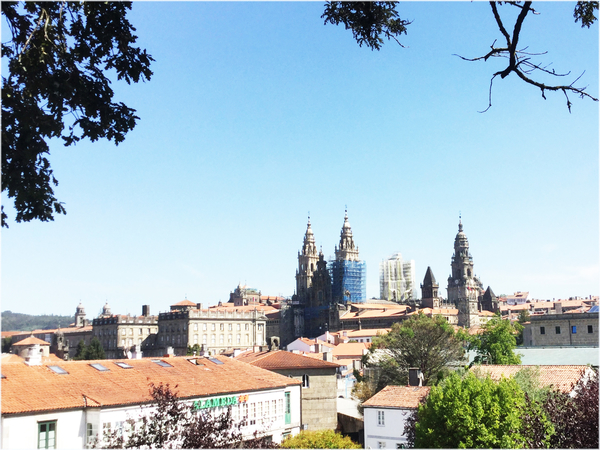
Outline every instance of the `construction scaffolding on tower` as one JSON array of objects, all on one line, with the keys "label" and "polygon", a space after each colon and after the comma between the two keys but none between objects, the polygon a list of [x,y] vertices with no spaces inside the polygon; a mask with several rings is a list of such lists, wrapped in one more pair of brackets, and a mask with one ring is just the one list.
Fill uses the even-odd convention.
[{"label": "construction scaffolding on tower", "polygon": [[366,302],[366,263],[363,261],[335,260],[330,262],[329,266],[330,274],[332,281],[332,295],[334,300],[339,303],[359,303]]}]

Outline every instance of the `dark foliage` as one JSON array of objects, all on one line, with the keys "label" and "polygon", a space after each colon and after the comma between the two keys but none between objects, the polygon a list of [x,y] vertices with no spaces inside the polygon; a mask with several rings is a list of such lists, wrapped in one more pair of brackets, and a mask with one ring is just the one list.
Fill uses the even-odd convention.
[{"label": "dark foliage", "polygon": [[458,363],[464,359],[464,350],[461,340],[442,316],[428,317],[422,314],[418,314],[399,324],[394,324],[390,332],[374,340],[371,349],[384,349],[389,356],[369,363],[369,367],[378,367],[378,376],[376,392],[389,384],[406,385],[408,381],[408,374],[409,368],[419,368],[423,376],[423,385],[435,384],[438,376],[447,367]]},{"label": "dark foliage", "polygon": [[1,348],[2,353],[9,353],[12,343],[12,338],[11,336],[7,336],[9,337],[2,338],[2,350]]},{"label": "dark foliage", "polygon": [[142,412],[141,419],[137,424],[132,418],[129,422],[130,430],[124,434],[116,430],[104,436],[102,440],[96,442],[96,447],[111,448],[210,448],[214,449],[233,448],[279,448],[267,439],[256,436],[249,440],[243,440],[241,430],[243,423],[234,423],[230,407],[220,414],[212,414],[207,411],[196,411],[191,403],[187,403],[178,397],[176,392],[167,384],[156,385],[150,384],[150,391],[155,408],[151,415]]},{"label": "dark foliage", "polygon": [[383,37],[394,40],[401,45],[396,37],[406,33],[406,28],[411,22],[407,20],[400,19],[396,10],[396,2],[340,2],[334,1],[325,3],[325,10],[321,18],[325,18],[325,24],[330,23],[336,25],[343,23],[346,29],[352,30],[353,35],[360,47],[364,44],[374,50],[379,50],[383,42]]},{"label": "dark foliage", "polygon": [[83,340],[80,340],[77,347],[76,353],[73,359],[76,360],[93,360],[106,359],[105,352],[101,343],[97,337],[93,337],[89,345],[86,346]]},{"label": "dark foliage", "polygon": [[576,393],[574,397],[556,391],[551,394],[543,405],[543,409],[554,426],[556,432],[551,440],[551,448],[599,448],[599,428],[598,424],[599,414],[599,387],[597,374],[593,379],[576,386]]},{"label": "dark foliage", "polygon": [[[51,138],[61,138],[66,146],[85,138],[95,141],[103,137],[120,144],[138,120],[134,110],[122,103],[114,102],[109,76],[129,83],[149,79],[152,74],[149,68],[152,58],[143,50],[134,46],[137,38],[133,33],[135,29],[126,18],[131,2],[1,2],[2,12],[11,35],[11,41],[2,44],[1,53],[8,66],[7,77],[2,76],[2,191],[14,200],[17,222],[34,220],[51,221],[55,214],[66,214],[65,207],[55,197],[53,187],[58,185],[48,158],[50,149],[48,143]],[[6,226],[7,215],[2,209],[2,225]]]},{"label": "dark foliage", "polygon": [[1,322],[2,330],[7,331],[26,331],[55,329],[60,326],[65,327],[74,322],[73,316],[43,315],[33,315],[18,313],[14,313],[10,311],[5,311],[1,313]]}]

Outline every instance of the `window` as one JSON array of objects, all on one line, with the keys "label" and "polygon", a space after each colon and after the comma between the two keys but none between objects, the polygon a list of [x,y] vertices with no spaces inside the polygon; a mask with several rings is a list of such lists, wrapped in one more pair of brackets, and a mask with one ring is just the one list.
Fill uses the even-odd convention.
[{"label": "window", "polygon": [[217,324],[213,323],[211,325],[211,330],[214,331],[216,330],[216,325]]},{"label": "window", "polygon": [[68,374],[68,372],[59,366],[55,365],[49,365],[48,368],[57,374],[62,375]]},{"label": "window", "polygon": [[109,371],[109,369],[101,364],[98,363],[94,363],[89,365],[99,371]]},{"label": "window", "polygon": [[276,400],[272,400],[271,402],[271,406],[273,418],[275,420],[277,419],[276,402]]},{"label": "window", "polygon": [[202,343],[205,344],[207,343],[207,336],[205,333],[202,337]]},{"label": "window", "polygon": [[133,335],[133,328],[130,328],[129,330],[129,334],[132,335]]},{"label": "window", "polygon": [[269,406],[269,401],[265,401],[264,408],[264,416],[267,421],[270,415]]},{"label": "window", "polygon": [[237,330],[240,331],[241,329],[241,325],[239,324],[237,324]]},{"label": "window", "polygon": [[543,327],[540,327],[540,334],[543,335],[545,334],[545,327],[541,326]]},{"label": "window", "polygon": [[247,333],[245,336],[245,344],[249,344],[249,336]]},{"label": "window", "polygon": [[556,326],[555,329],[556,334],[561,334],[561,330],[560,326]]},{"label": "window", "polygon": [[249,329],[249,324],[245,324],[245,330],[248,331]]},{"label": "window", "polygon": [[214,345],[216,344],[216,335],[212,334],[214,335],[211,335],[211,344]]},{"label": "window", "polygon": [[309,376],[307,374],[303,374],[305,375],[302,375],[302,387],[305,388],[309,388]]},{"label": "window", "polygon": [[125,336],[126,334],[126,329],[123,328],[121,331],[122,336]]},{"label": "window", "polygon": [[386,442],[384,441],[378,441],[378,448],[386,448]]},{"label": "window", "polygon": [[241,336],[239,333],[237,336],[237,344],[240,344],[241,342]]},{"label": "window", "polygon": [[232,324],[230,324],[232,323],[228,324],[228,331],[232,331]]},{"label": "window", "polygon": [[196,331],[198,330],[198,325],[196,322],[193,327],[193,330]]},{"label": "window", "polygon": [[285,392],[285,424],[287,425],[291,424],[291,393],[289,392]]},{"label": "window", "polygon": [[232,336],[230,333],[228,336],[228,344],[231,344],[232,342]]},{"label": "window", "polygon": [[378,410],[377,412],[378,422],[378,426],[385,426],[385,411],[381,410]]},{"label": "window", "polygon": [[110,436],[112,431],[111,428],[111,423],[109,422],[105,422],[107,423],[103,423],[103,436],[109,437]]},{"label": "window", "polygon": [[588,328],[588,333],[593,333],[593,325],[588,325],[587,330]]},{"label": "window", "polygon": [[207,325],[208,324],[204,323],[202,325],[202,330],[205,331],[207,330]]},{"label": "window", "polygon": [[193,342],[194,344],[198,344],[198,335],[196,334],[194,334],[193,338]]},{"label": "window", "polygon": [[220,345],[223,345],[224,343],[224,336],[222,333],[219,337],[219,341]]},{"label": "window", "polygon": [[577,333],[577,329],[576,326],[572,326],[571,328],[572,328],[571,330],[572,334],[576,334]]},{"label": "window", "polygon": [[256,402],[255,404],[254,402],[250,404],[250,419],[249,423],[250,425],[254,425],[256,422]]},{"label": "window", "polygon": [[222,322],[220,325],[220,331],[224,331],[224,325]]},{"label": "window", "polygon": [[38,422],[38,448],[43,449],[52,448],[56,448],[56,427],[57,421],[49,421],[45,422]]},{"label": "window", "polygon": [[89,446],[93,444],[95,440],[97,433],[96,425],[91,423],[87,423],[86,426],[86,444]]},{"label": "window", "polygon": [[142,335],[143,335],[143,328],[139,328],[139,334]]},{"label": "window", "polygon": [[128,369],[132,368],[132,366],[126,363],[122,362],[116,362],[115,364],[120,367],[124,369]]}]

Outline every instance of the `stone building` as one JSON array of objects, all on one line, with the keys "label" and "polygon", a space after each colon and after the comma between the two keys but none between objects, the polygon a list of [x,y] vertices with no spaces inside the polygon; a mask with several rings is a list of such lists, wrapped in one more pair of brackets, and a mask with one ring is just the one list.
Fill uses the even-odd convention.
[{"label": "stone building", "polygon": [[292,340],[302,336],[315,337],[327,331],[336,331],[339,327],[339,315],[338,308],[332,294],[332,280],[322,251],[317,252],[314,236],[309,218],[302,248],[298,253],[298,268],[296,272],[296,292],[292,298],[290,311],[281,313],[285,316],[287,312],[287,321],[285,325],[294,331],[281,342],[284,346]]},{"label": "stone building", "polygon": [[285,351],[273,351],[255,352],[251,351],[240,354],[234,359],[298,380],[302,381],[302,421],[303,429],[313,430],[328,429],[336,430],[337,424],[337,373],[340,366],[333,362],[309,357]]},{"label": "stone building", "polygon": [[599,319],[598,311],[589,313],[582,313],[550,314],[531,316],[529,323],[524,324],[523,337],[523,342],[524,346],[536,347],[539,346],[593,346],[597,347],[599,344],[599,335],[598,331]]},{"label": "stone building", "polygon": [[436,309],[440,307],[440,300],[438,293],[439,285],[436,280],[430,267],[428,267],[422,284],[421,285],[421,289],[422,293],[421,298],[421,306],[425,308],[429,308]]},{"label": "stone building", "polygon": [[201,303],[195,304],[185,301],[171,306],[171,311],[158,314],[158,333],[155,346],[159,352],[171,346],[175,355],[186,355],[188,347],[198,346],[206,352],[217,354],[228,350],[241,349],[257,346],[261,347],[267,345],[266,327],[267,318],[265,314],[267,308],[270,312],[275,308],[250,306],[240,307],[216,307],[204,309]]},{"label": "stone building", "polygon": [[98,339],[102,345],[108,359],[114,359],[131,357],[133,353],[139,353],[139,351],[153,351],[156,347],[155,337],[158,331],[158,317],[155,315],[150,315],[150,310],[148,305],[142,305],[142,316],[120,315],[113,315],[108,304],[104,304],[102,313],[92,321],[93,331],[92,335]]},{"label": "stone building", "polygon": [[[479,279],[474,273],[474,268],[473,259],[469,251],[469,244],[466,235],[463,231],[462,221],[459,219],[459,229],[454,241],[454,254],[452,258],[451,266],[452,272],[448,279],[448,298],[447,302],[449,306],[454,305],[458,310],[458,325],[469,328],[480,326],[479,312],[489,307],[494,308],[494,299],[493,292],[488,288],[488,297],[484,298],[484,292],[483,285]],[[497,311],[497,298],[495,303]]]}]

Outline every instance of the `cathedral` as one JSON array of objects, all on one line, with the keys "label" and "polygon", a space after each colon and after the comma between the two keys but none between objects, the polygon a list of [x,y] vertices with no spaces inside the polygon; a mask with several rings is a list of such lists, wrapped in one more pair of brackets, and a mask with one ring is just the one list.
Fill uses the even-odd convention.
[{"label": "cathedral", "polygon": [[438,295],[438,285],[429,266],[422,285],[422,297],[421,303],[423,307],[435,308],[446,307],[458,309],[458,325],[469,328],[480,325],[479,312],[484,311],[498,312],[498,300],[489,286],[484,292],[482,282],[474,274],[473,258],[469,251],[469,243],[463,228],[462,222],[459,218],[458,232],[454,242],[454,252],[451,262],[451,274],[448,279],[448,296],[447,301],[442,302]]},{"label": "cathedral", "polygon": [[328,331],[337,331],[340,327],[339,311],[340,305],[350,302],[366,301],[366,290],[365,263],[359,259],[358,247],[354,243],[351,229],[346,211],[341,233],[339,246],[335,247],[335,260],[327,263],[321,250],[317,252],[314,235],[309,218],[301,251],[298,252],[298,268],[296,272],[296,292],[292,298],[293,337],[307,336],[312,338],[320,335]]}]

